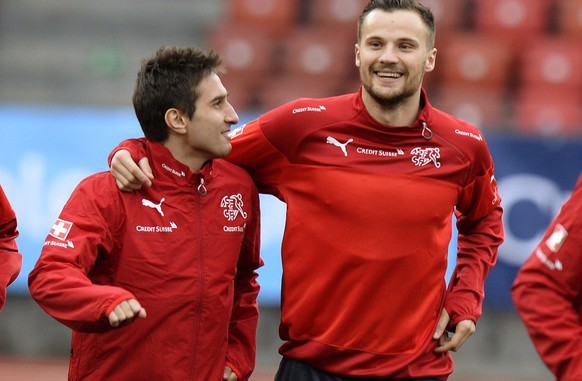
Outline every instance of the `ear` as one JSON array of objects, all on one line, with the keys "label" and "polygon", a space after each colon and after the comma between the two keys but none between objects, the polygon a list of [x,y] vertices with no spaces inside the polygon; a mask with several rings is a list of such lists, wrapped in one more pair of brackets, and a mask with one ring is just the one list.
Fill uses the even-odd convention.
[{"label": "ear", "polygon": [[361,63],[360,54],[359,44],[356,43],[355,46],[355,63],[356,67],[360,67]]},{"label": "ear", "polygon": [[187,126],[187,119],[184,114],[175,108],[171,108],[166,111],[165,116],[165,121],[168,128],[172,131],[178,134],[185,134]]},{"label": "ear", "polygon": [[428,58],[427,59],[425,70],[425,72],[429,72],[434,70],[436,63],[437,49],[435,48],[433,48],[429,54]]}]

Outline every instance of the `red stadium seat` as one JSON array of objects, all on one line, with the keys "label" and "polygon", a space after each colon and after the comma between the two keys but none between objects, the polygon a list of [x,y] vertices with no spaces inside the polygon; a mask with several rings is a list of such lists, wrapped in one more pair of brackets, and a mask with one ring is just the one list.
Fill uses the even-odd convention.
[{"label": "red stadium seat", "polygon": [[558,28],[561,33],[565,35],[569,35],[573,37],[582,38],[582,0],[557,0],[558,13]]},{"label": "red stadium seat", "polygon": [[464,27],[466,18],[467,0],[421,0],[422,3],[431,9],[435,19],[435,23],[438,33],[444,32],[448,34],[449,31],[456,30]]},{"label": "red stadium seat", "polygon": [[579,39],[571,37],[559,37],[555,36],[542,39],[531,43],[520,55],[519,68],[521,83],[527,85],[535,85],[565,88],[574,87],[582,89],[582,44]]},{"label": "red stadium seat", "polygon": [[228,21],[231,23],[250,26],[258,31],[280,35],[282,35],[293,29],[298,23],[301,7],[301,0],[229,0],[226,4],[227,9],[230,11]]},{"label": "red stadium seat", "polygon": [[525,87],[520,90],[517,98],[514,115],[514,129],[525,134],[557,137],[558,136],[573,136],[582,134],[582,109],[580,106],[582,103],[582,91],[577,89],[569,92],[543,89],[538,87]]},{"label": "red stadium seat", "polygon": [[209,31],[205,37],[206,44],[213,49],[221,54],[224,58],[228,73],[233,75],[258,76],[263,76],[267,74],[272,70],[274,62],[275,46],[273,40],[267,35],[252,28],[238,25],[223,25]]},{"label": "red stadium seat", "polygon": [[245,112],[260,110],[260,94],[263,86],[268,78],[266,77],[252,77],[233,74],[227,72],[227,73],[221,76],[221,80],[228,91],[228,100],[238,113]]},{"label": "red stadium seat", "polygon": [[[265,110],[269,110],[293,100],[306,97],[311,98],[323,98],[337,95],[341,93],[338,89],[338,83],[329,80],[326,76],[312,77],[306,78],[302,74],[293,73],[281,76],[273,76],[261,91],[261,107]],[[352,91],[357,91],[357,87]]]},{"label": "red stadium seat", "polygon": [[355,65],[353,30],[345,31],[339,31],[335,28],[319,27],[308,27],[295,29],[282,43],[282,58],[281,66],[285,71],[310,77],[325,77],[329,81],[342,81],[345,76],[356,70]]},{"label": "red stadium seat", "polygon": [[487,88],[481,88],[474,86],[445,86],[440,87],[439,91],[433,97],[433,105],[438,108],[459,118],[474,124],[484,132],[501,130],[505,128],[507,123],[507,102],[505,92],[498,89],[494,90]]},{"label": "red stadium seat", "polygon": [[550,23],[550,17],[553,0],[475,0],[476,5],[475,22],[478,30],[522,45],[527,39],[534,38],[548,30]]},{"label": "red stadium seat", "polygon": [[339,28],[347,28],[352,32],[354,43],[356,36],[355,29],[357,25],[357,21],[363,9],[369,2],[369,0],[316,0],[309,2],[309,21],[314,24],[331,26]]},{"label": "red stadium seat", "polygon": [[511,70],[515,58],[510,45],[505,41],[483,34],[462,34],[447,42],[446,46],[437,54],[436,69],[443,83],[450,85],[474,85],[483,88],[488,87],[494,89],[505,89],[508,85],[512,75]]}]

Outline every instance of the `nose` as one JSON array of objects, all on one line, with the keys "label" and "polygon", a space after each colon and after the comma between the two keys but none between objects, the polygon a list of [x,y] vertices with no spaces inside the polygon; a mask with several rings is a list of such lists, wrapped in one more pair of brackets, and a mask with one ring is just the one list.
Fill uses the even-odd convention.
[{"label": "nose", "polygon": [[226,116],[225,120],[226,118],[227,123],[231,124],[235,124],[239,123],[239,117],[233,106],[230,103],[226,102],[228,103]]},{"label": "nose", "polygon": [[390,44],[389,44],[384,47],[384,48],[379,58],[379,61],[383,63],[393,63],[397,62],[397,56],[395,52],[396,48]]}]

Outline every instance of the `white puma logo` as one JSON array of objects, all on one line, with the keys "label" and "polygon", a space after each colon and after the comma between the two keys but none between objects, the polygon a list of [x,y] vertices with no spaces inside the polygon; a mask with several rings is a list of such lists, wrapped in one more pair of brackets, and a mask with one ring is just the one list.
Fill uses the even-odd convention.
[{"label": "white puma logo", "polygon": [[152,202],[146,199],[142,199],[142,205],[145,206],[156,209],[160,214],[162,216],[164,216],[164,214],[162,210],[161,205],[165,200],[165,198],[162,198],[159,204],[155,204]]},{"label": "white puma logo", "polygon": [[337,140],[334,138],[330,136],[328,136],[326,142],[327,144],[331,144],[335,146],[340,148],[346,157],[348,156],[347,149],[346,151],[346,146],[353,141],[353,139],[349,139],[346,143],[341,143]]}]

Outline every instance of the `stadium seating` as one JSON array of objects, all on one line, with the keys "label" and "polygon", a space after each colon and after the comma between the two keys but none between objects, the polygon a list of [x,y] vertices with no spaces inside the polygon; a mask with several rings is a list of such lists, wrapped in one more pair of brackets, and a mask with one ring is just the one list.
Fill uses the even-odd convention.
[{"label": "stadium seating", "polygon": [[480,88],[475,86],[466,86],[458,85],[448,86],[443,84],[432,98],[434,106],[475,125],[484,132],[499,131],[504,130],[507,126],[508,111],[505,91],[501,89]]},{"label": "stadium seating", "polygon": [[208,31],[205,37],[206,45],[217,51],[223,55],[227,67],[230,72],[245,75],[263,75],[269,72],[273,69],[275,46],[274,40],[269,36],[253,28],[247,26],[235,24],[228,24],[219,26]]},{"label": "stadium seating", "polygon": [[283,36],[294,28],[298,23],[300,17],[301,7],[301,0],[230,0],[226,2],[226,9],[228,12],[227,20],[231,23],[253,27],[255,30],[273,35]]},{"label": "stadium seating", "polygon": [[582,133],[582,109],[580,106],[582,103],[582,91],[573,90],[568,93],[554,89],[553,90],[543,89],[536,86],[524,86],[520,90],[516,98],[513,125],[516,132],[533,135],[542,135],[554,137],[565,136],[580,136]]},{"label": "stadium seating", "polygon": [[524,42],[536,38],[549,30],[551,21],[550,15],[554,0],[475,0],[475,25],[478,30],[501,39],[523,46]]},{"label": "stadium seating", "polygon": [[444,33],[448,34],[450,32],[459,30],[465,28],[468,23],[467,16],[467,8],[469,4],[467,0],[422,0],[422,3],[430,8],[435,18],[435,23],[438,33]]},{"label": "stadium seating", "polygon": [[554,87],[561,89],[567,90],[572,87],[577,88],[582,90],[582,43],[579,38],[558,36],[547,37],[531,42],[529,46],[521,51],[519,57],[519,65],[520,83],[524,85],[534,85],[545,88]]},{"label": "stadium seating", "polygon": [[561,34],[578,38],[582,38],[582,0],[557,0],[557,19],[558,29]]},{"label": "stadium seating", "polygon": [[505,89],[509,84],[509,80],[512,76],[512,68],[515,58],[510,45],[506,41],[491,37],[484,33],[466,33],[448,41],[437,55],[436,69],[441,77],[443,83],[450,85],[471,85],[485,87],[493,89]]},{"label": "stadium seating", "polygon": [[338,28],[338,30],[345,29],[349,30],[355,40],[356,33],[355,32],[358,18],[362,10],[369,0],[317,0],[315,1],[309,1],[309,14],[308,19],[311,24]]}]

